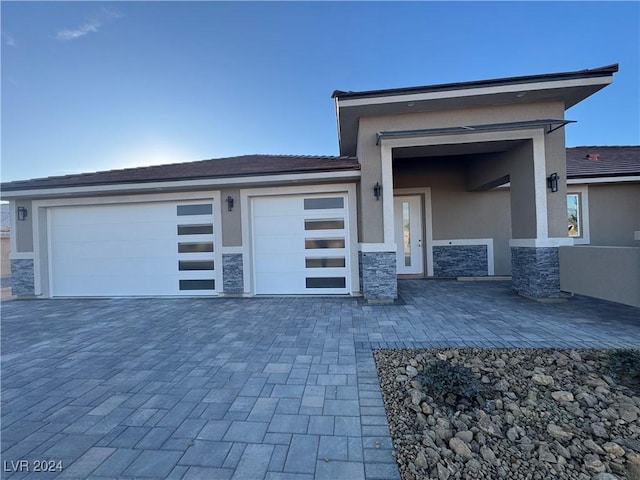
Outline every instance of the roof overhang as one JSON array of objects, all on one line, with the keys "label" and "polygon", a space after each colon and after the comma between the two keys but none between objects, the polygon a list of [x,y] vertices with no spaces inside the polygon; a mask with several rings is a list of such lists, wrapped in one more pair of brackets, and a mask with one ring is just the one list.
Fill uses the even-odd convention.
[{"label": "roof overhang", "polygon": [[356,150],[359,121],[361,117],[378,116],[501,105],[562,101],[566,110],[603,88],[612,82],[613,74],[618,71],[618,64],[595,69],[570,72],[498,79],[417,87],[357,92],[347,92],[337,91],[332,94],[336,105],[336,114],[341,155],[356,155]]}]

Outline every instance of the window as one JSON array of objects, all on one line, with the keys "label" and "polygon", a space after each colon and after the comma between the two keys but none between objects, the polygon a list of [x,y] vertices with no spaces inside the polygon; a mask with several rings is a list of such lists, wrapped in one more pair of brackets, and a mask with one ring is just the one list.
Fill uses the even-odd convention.
[{"label": "window", "polygon": [[307,277],[306,280],[306,288],[345,288],[346,284],[346,280],[345,277]]},{"label": "window", "polygon": [[212,214],[212,204],[195,204],[191,205],[177,205],[177,216],[194,215],[208,215]]},{"label": "window", "polygon": [[345,257],[307,257],[305,260],[305,268],[336,268],[345,267]]},{"label": "window", "polygon": [[582,237],[580,202],[580,195],[577,193],[569,193],[567,196],[568,231],[568,237]]},{"label": "window", "polygon": [[328,209],[344,208],[344,197],[328,197],[326,198],[310,198],[304,199],[304,210]]},{"label": "window", "polygon": [[215,290],[215,281],[212,279],[203,279],[199,280],[179,280],[179,289],[183,291],[186,290]]},{"label": "window", "polygon": [[567,236],[573,239],[575,244],[590,244],[589,220],[588,185],[570,185],[568,189],[567,198]]},{"label": "window", "polygon": [[331,220],[327,219],[317,219],[312,220],[305,220],[305,230],[319,230],[340,229],[344,229],[344,220],[342,219]]},{"label": "window", "polygon": [[178,243],[178,253],[188,253],[209,252],[213,252],[214,250],[213,246],[213,242],[195,242],[191,243]]},{"label": "window", "polygon": [[208,234],[213,234],[213,224],[203,224],[201,225],[178,225],[177,228],[178,235],[187,235]]},{"label": "window", "polygon": [[305,239],[305,249],[310,249],[333,248],[345,248],[345,238],[326,238],[324,239]]},{"label": "window", "polygon": [[214,260],[204,260],[200,261],[196,260],[192,261],[187,261],[179,260],[179,271],[206,270],[214,270]]}]

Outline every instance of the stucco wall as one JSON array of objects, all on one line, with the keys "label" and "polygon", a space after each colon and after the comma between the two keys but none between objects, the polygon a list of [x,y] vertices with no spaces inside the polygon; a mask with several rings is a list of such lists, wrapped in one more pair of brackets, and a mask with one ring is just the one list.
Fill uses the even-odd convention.
[{"label": "stucco wall", "polygon": [[[359,208],[360,235],[363,242],[379,243],[383,241],[382,201],[376,201],[371,192],[376,182],[381,181],[381,165],[380,146],[376,145],[376,132],[383,131],[407,130],[510,122],[548,118],[564,118],[564,107],[561,101],[544,103],[510,105],[476,108],[457,109],[444,111],[421,112],[396,115],[360,118],[357,147],[357,154],[362,167],[362,189]],[[546,174],[556,172],[561,176],[560,191],[551,196],[547,193],[551,212],[549,234],[558,236],[566,235],[566,206],[561,205],[565,192],[562,185],[565,178],[564,163],[564,129],[560,129],[545,137]],[[535,206],[532,206],[530,192],[523,190],[514,197],[512,204],[512,213],[517,206],[516,215],[522,219],[523,230],[514,228],[514,236],[518,232],[517,238],[535,238],[529,228],[531,224],[529,217],[532,210],[535,219]],[[506,169],[501,175],[512,174],[512,181],[523,183],[532,182],[532,166],[521,156],[522,160],[517,168],[508,158],[501,159]],[[516,156],[516,151],[508,154]],[[521,195],[523,200],[519,201]]]},{"label": "stucco wall", "polygon": [[634,239],[634,231],[640,231],[640,184],[619,184],[615,185],[590,185],[588,191],[590,234],[590,244],[602,246],[623,246],[636,247],[640,246],[640,242]]},{"label": "stucco wall", "polygon": [[[16,200],[15,202],[11,202],[11,215],[16,217],[15,225],[16,245],[16,250],[21,253],[26,252],[33,252],[33,217],[34,213],[32,210],[32,202],[29,200]],[[17,218],[17,211],[18,207],[23,207],[27,209],[28,215],[24,221],[19,221]]]},{"label": "stucco wall", "polygon": [[509,243],[511,232],[510,194],[508,190],[498,190],[478,192],[468,192],[466,186],[464,163],[454,157],[436,159],[403,159],[394,161],[394,188],[431,187],[432,220],[433,226],[432,237],[436,240],[494,238],[495,275],[510,275],[511,265]]},{"label": "stucco wall", "polygon": [[9,233],[5,233],[3,232],[0,236],[0,276],[5,277],[10,276],[11,272],[11,268],[9,256],[10,252],[10,240]]},{"label": "stucco wall", "polygon": [[640,247],[610,247],[574,246],[572,247],[560,247],[559,251],[560,259],[560,290],[640,307]]},{"label": "stucco wall", "polygon": [[[223,246],[238,246],[242,245],[241,207],[240,196],[240,189],[222,189],[221,193],[222,227]],[[234,208],[229,212],[226,200],[228,196],[232,197],[234,201]]]}]

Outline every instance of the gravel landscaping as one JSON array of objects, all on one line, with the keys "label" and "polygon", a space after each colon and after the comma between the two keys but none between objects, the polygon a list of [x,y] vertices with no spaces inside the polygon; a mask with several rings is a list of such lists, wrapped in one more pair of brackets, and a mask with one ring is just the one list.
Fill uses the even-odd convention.
[{"label": "gravel landscaping", "polygon": [[638,383],[640,351],[615,352],[603,350],[479,349],[431,349],[427,350],[375,350],[374,354],[396,457],[403,479],[521,479],[640,480],[640,387]]}]

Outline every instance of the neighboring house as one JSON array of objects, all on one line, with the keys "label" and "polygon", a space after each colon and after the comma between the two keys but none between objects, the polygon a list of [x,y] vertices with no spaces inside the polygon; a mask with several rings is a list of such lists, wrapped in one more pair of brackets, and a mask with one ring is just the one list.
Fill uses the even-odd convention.
[{"label": "neighboring house", "polygon": [[[397,296],[397,276],[468,276],[511,275],[514,290],[534,298],[559,297],[559,246],[574,244],[567,232],[567,166],[565,158],[564,111],[611,83],[618,65],[589,70],[409,88],[356,92],[335,91],[340,157],[253,155],[213,160],[2,183],[2,197],[28,216],[13,222],[12,268],[16,295],[57,296],[342,294],[363,296],[370,302],[389,302]],[[589,185],[589,203],[592,211],[596,196]]]},{"label": "neighboring house", "polygon": [[573,238],[575,244],[626,247],[640,247],[640,146],[582,146],[567,149],[567,190],[569,211],[569,236]]}]

